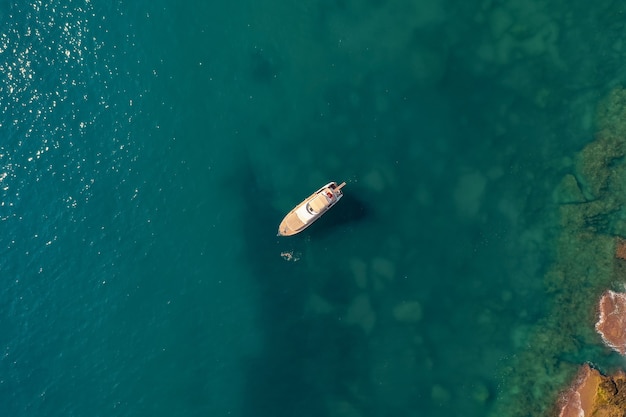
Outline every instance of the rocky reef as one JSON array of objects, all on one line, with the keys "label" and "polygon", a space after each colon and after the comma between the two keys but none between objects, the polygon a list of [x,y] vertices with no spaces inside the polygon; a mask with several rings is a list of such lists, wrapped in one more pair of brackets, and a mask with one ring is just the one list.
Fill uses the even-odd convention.
[{"label": "rocky reef", "polygon": [[[508,395],[500,398],[491,415],[523,416],[527,415],[594,416],[623,416],[626,409],[623,399],[626,395],[626,377],[623,372],[610,367],[616,374],[606,376],[582,362],[601,360],[607,354],[586,356],[591,352],[597,352],[603,340],[594,331],[594,322],[599,321],[596,330],[604,339],[605,343],[621,353],[626,351],[626,332],[622,331],[626,318],[626,297],[609,290],[626,282],[626,246],[621,236],[626,236],[626,217],[621,209],[626,203],[626,166],[623,162],[626,139],[626,90],[617,87],[599,106],[596,118],[597,133],[593,141],[583,148],[569,167],[553,196],[560,221],[560,228],[555,235],[555,261],[544,276],[545,287],[553,298],[552,307],[529,333],[527,348],[518,354],[509,369],[507,380],[511,387]],[[546,407],[546,396],[553,396],[555,408]],[[567,392],[561,391],[570,384]]]},{"label": "rocky reef", "polygon": [[[605,345],[621,354],[626,355],[626,293],[613,291],[609,288],[616,283],[625,283],[626,244],[622,236],[626,235],[622,211],[624,202],[625,170],[623,162],[626,137],[626,90],[619,87],[609,94],[608,98],[600,105],[597,118],[598,130],[595,140],[585,147],[578,157],[575,176],[576,186],[569,182],[568,194],[577,198],[584,197],[585,201],[577,204],[574,199],[561,206],[565,229],[587,238],[591,242],[605,241],[604,245],[596,246],[593,257],[587,260],[587,267],[596,275],[603,275],[604,292],[595,299],[599,299],[596,309],[597,319],[595,328]],[[560,417],[579,416],[623,416],[626,411],[626,374],[620,369],[607,376],[585,364],[579,370],[574,382],[559,401]],[[595,279],[588,284],[592,295],[603,289],[600,279]],[[592,345],[593,340],[578,339]],[[583,248],[591,245],[579,242]]]}]

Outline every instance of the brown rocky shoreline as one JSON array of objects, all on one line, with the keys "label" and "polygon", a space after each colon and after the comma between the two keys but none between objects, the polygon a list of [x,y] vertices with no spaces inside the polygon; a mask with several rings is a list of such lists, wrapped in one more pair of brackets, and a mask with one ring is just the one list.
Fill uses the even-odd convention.
[{"label": "brown rocky shoreline", "polygon": [[[601,417],[622,417],[626,415],[626,372],[619,370],[610,375],[605,375],[588,364],[584,364],[579,370],[570,387],[561,397],[558,405],[559,417],[584,417],[588,416]],[[608,290],[602,294],[598,303],[597,320],[595,328],[606,346],[622,355],[626,355],[626,292],[619,292]],[[615,243],[615,270],[617,271],[626,266],[626,242],[622,237],[617,237]]]},{"label": "brown rocky shoreline", "polygon": [[618,371],[615,375],[609,376],[602,375],[599,371],[593,368],[590,365],[586,364],[581,367],[572,386],[562,397],[560,401],[560,410],[559,417],[584,417],[588,416],[601,417],[623,417],[626,412],[626,374],[622,371]]}]

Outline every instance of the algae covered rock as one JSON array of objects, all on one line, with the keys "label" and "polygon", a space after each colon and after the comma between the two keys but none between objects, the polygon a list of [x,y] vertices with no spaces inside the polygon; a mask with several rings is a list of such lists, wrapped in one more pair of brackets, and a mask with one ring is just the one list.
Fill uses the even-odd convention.
[{"label": "algae covered rock", "polygon": [[[575,171],[565,175],[553,193],[553,200],[558,206],[560,227],[550,248],[554,253],[554,260],[544,276],[544,284],[552,300],[550,309],[544,317],[538,320],[529,333],[505,376],[508,384],[512,387],[507,393],[496,398],[491,416],[549,416],[554,410],[542,404],[551,396],[555,402],[558,394],[572,379],[579,365],[563,358],[578,358],[600,343],[594,328],[600,294],[617,283],[626,281],[626,265],[620,268],[621,259],[616,259],[616,235],[626,236],[626,165],[625,161],[626,137],[626,90],[618,88],[599,106],[596,123],[598,129],[593,141],[583,148],[576,157]],[[626,376],[620,373],[607,378],[586,364],[560,402],[560,416],[604,416],[623,415],[625,409],[622,398],[626,396]],[[607,334],[620,332],[608,329]],[[623,348],[626,353],[626,341]]]},{"label": "algae covered rock", "polygon": [[352,301],[348,307],[345,316],[345,323],[349,325],[355,325],[363,329],[366,334],[369,334],[373,329],[376,322],[376,315],[372,307],[369,296],[365,293],[363,293],[356,296]]},{"label": "algae covered rock", "polygon": [[588,193],[594,198],[600,198],[602,194],[608,192],[608,183],[611,172],[611,166],[615,160],[622,158],[624,156],[623,145],[623,138],[608,135],[607,132],[600,132],[597,139],[585,147],[581,153],[577,163],[577,170],[582,176],[584,184],[584,192]]},{"label": "algae covered rock", "polygon": [[596,118],[597,118],[596,124],[599,131],[604,132],[610,137],[626,138],[626,89],[622,87],[618,87],[611,91],[605,100],[604,100],[599,104]]},{"label": "algae covered rock", "polygon": [[624,151],[626,139],[626,91],[622,88],[617,88],[609,94],[606,100],[601,103],[598,110],[597,119],[598,132],[594,141],[588,144],[580,153],[576,164],[577,170],[584,184],[583,192],[588,193],[595,198],[599,198],[609,190],[609,180],[615,178],[613,167],[616,161],[624,157]]},{"label": "algae covered rock", "polygon": [[560,204],[564,204],[581,203],[587,201],[580,187],[576,178],[571,174],[567,174],[569,175],[564,176],[554,192],[553,196],[555,203]]}]

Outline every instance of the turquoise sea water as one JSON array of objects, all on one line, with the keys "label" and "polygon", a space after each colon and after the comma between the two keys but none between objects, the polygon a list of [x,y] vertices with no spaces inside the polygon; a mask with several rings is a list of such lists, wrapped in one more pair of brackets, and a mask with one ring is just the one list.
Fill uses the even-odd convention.
[{"label": "turquoise sea water", "polygon": [[[599,98],[625,81],[623,32],[624,8],[617,2],[466,1],[326,1],[176,2],[168,0],[106,2],[59,0],[46,2],[0,1],[0,188],[0,354],[0,407],[6,416],[290,416],[315,417],[490,415],[518,391],[505,377],[551,303],[542,279],[554,256],[550,243],[559,228],[552,192],[577,151],[593,138],[593,114]],[[313,190],[330,180],[347,181],[344,201],[301,236],[277,239],[275,232],[283,215]]]}]

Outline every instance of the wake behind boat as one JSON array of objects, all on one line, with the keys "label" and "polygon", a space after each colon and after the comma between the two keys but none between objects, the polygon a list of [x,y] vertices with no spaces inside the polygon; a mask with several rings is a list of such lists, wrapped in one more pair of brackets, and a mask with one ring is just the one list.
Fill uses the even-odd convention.
[{"label": "wake behind boat", "polygon": [[278,236],[289,236],[297,234],[305,229],[318,219],[341,199],[343,195],[341,188],[347,184],[344,182],[338,185],[334,182],[330,182],[319,189],[314,193],[299,204],[287,214],[280,224],[278,231]]}]

